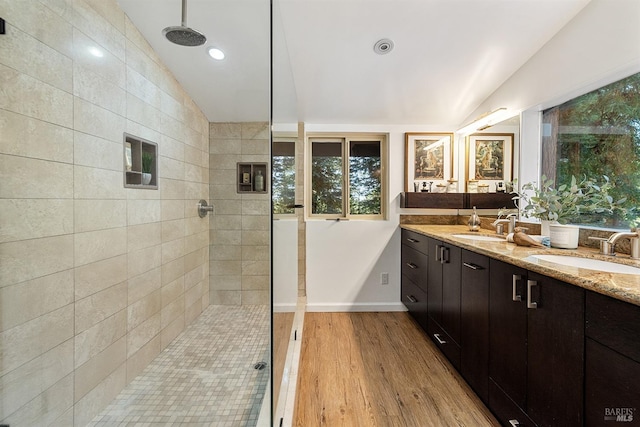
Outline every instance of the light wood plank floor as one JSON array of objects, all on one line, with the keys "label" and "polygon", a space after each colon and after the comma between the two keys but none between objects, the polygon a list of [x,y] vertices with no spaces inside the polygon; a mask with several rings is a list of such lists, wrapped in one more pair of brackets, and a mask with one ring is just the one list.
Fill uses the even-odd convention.
[{"label": "light wood plank floor", "polygon": [[275,410],[277,406],[288,348],[290,342],[291,332],[295,312],[285,312],[283,313],[273,313],[272,319],[273,337],[273,387],[272,406]]},{"label": "light wood plank floor", "polygon": [[306,313],[294,419],[294,425],[301,427],[326,426],[332,427],[413,426],[419,427],[440,426],[500,426],[496,420],[406,312],[389,313]]}]

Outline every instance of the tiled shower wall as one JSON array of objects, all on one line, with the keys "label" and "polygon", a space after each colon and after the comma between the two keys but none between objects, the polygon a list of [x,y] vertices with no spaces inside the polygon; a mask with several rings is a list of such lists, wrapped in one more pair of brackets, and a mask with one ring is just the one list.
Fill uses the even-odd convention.
[{"label": "tiled shower wall", "polygon": [[[209,123],[113,0],[0,0],[0,16],[6,20],[7,34],[0,36],[0,424],[23,425],[84,426],[209,304],[209,220],[197,217],[196,201],[209,198]],[[159,143],[159,190],[123,189],[123,131]],[[103,57],[92,56],[90,49],[97,48]]]},{"label": "tiled shower wall", "polygon": [[[244,122],[242,123],[210,123],[210,197],[216,213],[210,218],[211,224],[210,238],[211,242],[210,257],[210,292],[212,304],[239,305],[270,304],[270,213],[271,207],[270,194],[238,194],[237,189],[237,162],[270,162],[270,154],[269,126],[267,122]],[[265,181],[266,187],[270,188],[270,182]],[[270,177],[269,170],[266,177]]]}]

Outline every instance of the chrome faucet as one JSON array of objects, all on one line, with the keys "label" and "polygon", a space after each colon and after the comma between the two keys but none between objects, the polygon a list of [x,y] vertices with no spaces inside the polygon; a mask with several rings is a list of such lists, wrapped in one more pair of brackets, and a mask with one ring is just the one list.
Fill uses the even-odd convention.
[{"label": "chrome faucet", "polygon": [[504,219],[498,219],[491,224],[495,227],[496,227],[496,234],[500,234],[498,225],[504,223],[508,223],[508,233],[513,233],[515,229],[516,222],[516,218],[517,214],[511,213]]},{"label": "chrome faucet", "polygon": [[612,248],[612,252],[615,253],[615,245],[617,241],[623,238],[628,238],[630,241],[630,257],[634,259],[640,259],[640,239],[638,233],[636,229],[631,229],[630,232],[621,232],[615,233],[609,237],[608,241]]},{"label": "chrome faucet", "polygon": [[635,228],[633,228],[628,232],[618,232],[611,235],[607,240],[607,238],[589,237],[591,239],[600,241],[600,254],[615,256],[615,245],[620,239],[627,238],[630,240],[630,258],[635,259],[640,259],[640,236]]}]

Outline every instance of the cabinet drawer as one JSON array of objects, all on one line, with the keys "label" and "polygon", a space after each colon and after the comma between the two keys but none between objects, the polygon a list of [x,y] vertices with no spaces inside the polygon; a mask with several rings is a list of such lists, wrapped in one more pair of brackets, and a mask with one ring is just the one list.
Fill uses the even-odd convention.
[{"label": "cabinet drawer", "polygon": [[401,302],[405,305],[412,316],[422,328],[426,331],[427,327],[427,294],[412,281],[408,277],[403,275],[402,278],[401,293]]},{"label": "cabinet drawer", "polygon": [[440,350],[457,370],[460,370],[460,355],[461,357],[460,347],[449,336],[433,319],[429,318],[427,332],[429,336]]},{"label": "cabinet drawer", "polygon": [[632,304],[621,301],[593,292],[587,292],[586,303],[586,328],[585,332],[587,336],[640,363],[640,307]]},{"label": "cabinet drawer", "polygon": [[402,230],[402,244],[410,247],[423,253],[424,254],[428,254],[428,242],[427,237],[418,233],[403,229]]},{"label": "cabinet drawer", "polygon": [[401,262],[402,260],[401,270],[402,274],[406,276],[426,292],[427,268],[427,255],[424,254],[410,247],[403,245],[402,250]]},{"label": "cabinet drawer", "polygon": [[535,424],[517,404],[511,400],[507,394],[491,379],[489,381],[489,406],[496,417],[503,426],[535,427]]}]

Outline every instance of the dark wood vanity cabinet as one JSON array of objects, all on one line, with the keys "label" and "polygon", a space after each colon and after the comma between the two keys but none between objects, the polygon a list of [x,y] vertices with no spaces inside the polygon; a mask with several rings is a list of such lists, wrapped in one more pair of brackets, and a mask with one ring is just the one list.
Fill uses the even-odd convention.
[{"label": "dark wood vanity cabinet", "polygon": [[460,248],[428,237],[428,259],[427,278],[428,312],[429,319],[428,334],[455,367],[459,370],[460,362],[460,280],[461,252]]},{"label": "dark wood vanity cabinet", "polygon": [[585,404],[585,426],[599,426],[609,424],[631,426],[640,426],[640,415],[638,411],[640,404],[640,307],[589,291],[586,296],[586,323]]},{"label": "dark wood vanity cabinet", "polygon": [[490,265],[489,354],[489,405],[503,425],[511,425],[515,422],[521,426],[581,426],[583,407],[582,397],[584,353],[584,291],[578,287],[492,259]]},{"label": "dark wood vanity cabinet", "polygon": [[461,292],[461,362],[460,373],[483,401],[487,402],[488,398],[489,331],[489,257],[472,252],[463,249],[462,254]]},{"label": "dark wood vanity cabinet", "polygon": [[428,248],[427,237],[423,235],[406,230],[402,230],[401,259],[401,300],[407,308],[409,312],[423,329],[427,329],[428,322],[427,305],[427,284]]},{"label": "dark wood vanity cabinet", "polygon": [[581,288],[532,272],[528,272],[527,287],[530,291],[527,296],[528,313],[527,320],[527,413],[538,426],[581,426],[583,422],[584,359],[585,290]]},{"label": "dark wood vanity cabinet", "polygon": [[489,317],[489,405],[502,424],[507,425],[510,420],[515,420],[522,426],[532,426],[532,422],[525,414],[527,386],[527,306],[526,296],[527,271],[523,269],[491,258],[490,262]]}]

